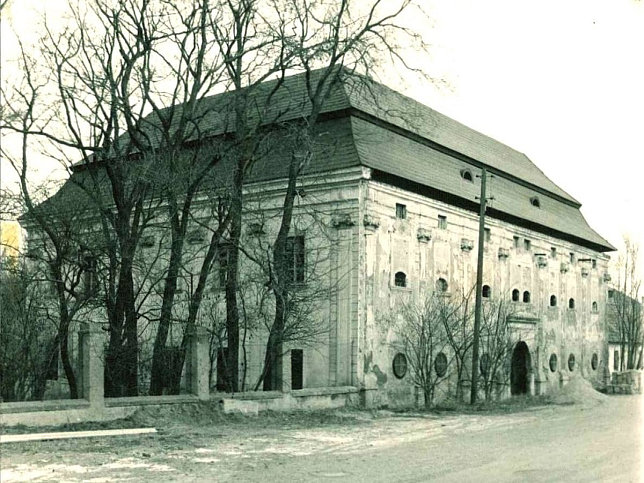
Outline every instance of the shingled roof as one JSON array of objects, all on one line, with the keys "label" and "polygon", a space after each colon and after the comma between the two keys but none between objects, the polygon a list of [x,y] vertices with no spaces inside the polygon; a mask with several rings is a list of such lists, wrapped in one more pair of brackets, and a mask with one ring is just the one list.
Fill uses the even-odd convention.
[{"label": "shingled roof", "polygon": [[[462,169],[486,167],[496,175],[490,187],[496,200],[492,206],[494,212],[516,220],[525,221],[531,228],[565,238],[600,251],[615,250],[612,245],[589,227],[579,209],[580,203],[554,183],[525,155],[377,82],[342,71],[339,82],[335,85],[323,107],[320,130],[326,132],[326,139],[317,146],[316,161],[309,166],[308,172],[321,172],[361,165],[464,200],[474,200],[479,190],[474,183],[463,183],[459,173]],[[250,115],[261,125],[305,118],[310,112],[304,75],[287,76],[275,92],[276,81],[270,81],[254,88],[248,97]],[[231,131],[234,124],[233,94],[225,93],[206,98],[199,107],[199,135],[213,137]],[[273,155],[257,161],[248,181],[280,178],[285,176],[284,164]],[[223,162],[217,170],[221,179],[228,179],[225,173],[231,167]],[[534,207],[529,200],[539,196],[540,208]]]}]

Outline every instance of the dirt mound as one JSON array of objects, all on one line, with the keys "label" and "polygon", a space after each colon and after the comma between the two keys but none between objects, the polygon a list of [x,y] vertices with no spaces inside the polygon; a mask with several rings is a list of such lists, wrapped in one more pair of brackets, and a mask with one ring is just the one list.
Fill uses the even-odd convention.
[{"label": "dirt mound", "polygon": [[550,393],[549,398],[550,402],[554,404],[602,404],[608,397],[594,389],[591,383],[582,377],[577,377],[572,379],[562,387]]}]

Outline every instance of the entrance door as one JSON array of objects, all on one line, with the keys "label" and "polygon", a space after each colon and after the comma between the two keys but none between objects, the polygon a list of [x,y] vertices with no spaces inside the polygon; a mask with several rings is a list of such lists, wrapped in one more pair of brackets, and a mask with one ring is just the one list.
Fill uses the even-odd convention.
[{"label": "entrance door", "polygon": [[292,349],[291,352],[291,388],[294,390],[298,390],[303,388],[303,349]]},{"label": "entrance door", "polygon": [[527,394],[528,390],[528,377],[530,365],[530,354],[526,343],[522,341],[516,345],[512,354],[511,369],[511,395]]}]

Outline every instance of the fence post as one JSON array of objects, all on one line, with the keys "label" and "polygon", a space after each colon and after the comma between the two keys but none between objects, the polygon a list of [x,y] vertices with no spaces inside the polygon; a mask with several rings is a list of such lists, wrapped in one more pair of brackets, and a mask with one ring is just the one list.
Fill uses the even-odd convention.
[{"label": "fence post", "polygon": [[208,333],[204,327],[198,326],[194,327],[189,339],[188,354],[187,360],[189,365],[187,372],[188,378],[188,384],[190,392],[195,395],[201,400],[208,400],[210,395],[209,386],[209,378],[210,366]]},{"label": "fence post", "polygon": [[84,399],[88,400],[91,406],[103,406],[104,402],[104,370],[103,351],[102,334],[91,327],[89,323],[81,323],[79,333],[79,361],[80,365],[79,376],[79,393]]}]

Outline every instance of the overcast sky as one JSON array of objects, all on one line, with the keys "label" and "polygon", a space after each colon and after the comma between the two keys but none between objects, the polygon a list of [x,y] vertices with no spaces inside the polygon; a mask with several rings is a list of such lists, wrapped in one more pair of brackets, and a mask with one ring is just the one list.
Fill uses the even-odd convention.
[{"label": "overcast sky", "polygon": [[[415,26],[432,46],[430,56],[416,59],[429,74],[448,83],[449,89],[410,78],[404,83],[391,86],[447,115],[526,154],[552,180],[583,204],[582,211],[591,226],[614,245],[620,248],[622,234],[627,233],[642,246],[640,273],[644,271],[644,2],[633,0],[546,0],[534,1],[512,0],[425,0],[424,4],[430,21],[415,16]],[[9,17],[26,38],[36,25],[32,4],[41,9],[39,1],[13,0]],[[3,63],[10,55],[11,41],[5,15],[2,32]],[[51,0],[47,4],[55,16],[57,1]],[[3,185],[10,180],[3,165]]]}]

